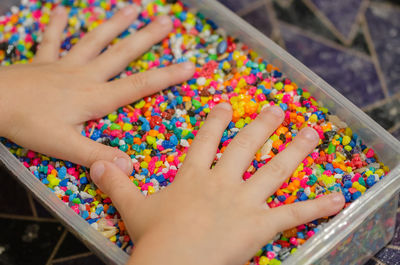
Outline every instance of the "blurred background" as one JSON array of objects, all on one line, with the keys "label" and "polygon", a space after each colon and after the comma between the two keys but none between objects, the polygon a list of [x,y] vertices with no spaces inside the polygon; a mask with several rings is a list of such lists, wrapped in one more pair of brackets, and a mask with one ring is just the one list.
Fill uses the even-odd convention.
[{"label": "blurred background", "polygon": [[[343,94],[391,133],[400,141],[400,0],[390,0],[253,0],[219,0],[225,5],[280,45]],[[83,244],[70,233],[55,219],[18,183],[0,166],[1,185],[0,190],[0,264],[53,264],[57,265],[102,264]],[[397,226],[393,240],[373,258],[369,261],[367,265],[380,264],[400,264],[400,227]],[[14,0],[1,0],[3,4]],[[400,209],[397,220],[400,221]],[[0,13],[6,12],[0,9]]]}]

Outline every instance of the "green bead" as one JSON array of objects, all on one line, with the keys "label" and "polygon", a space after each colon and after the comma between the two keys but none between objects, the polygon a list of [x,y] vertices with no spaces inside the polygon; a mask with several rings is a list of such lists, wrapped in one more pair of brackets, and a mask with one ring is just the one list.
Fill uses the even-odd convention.
[{"label": "green bead", "polygon": [[119,138],[116,138],[111,141],[111,146],[116,147],[114,146],[119,146]]},{"label": "green bead", "polygon": [[197,100],[193,99],[192,100],[192,105],[197,109],[201,107],[201,102]]},{"label": "green bead", "polygon": [[67,190],[66,192],[65,190],[65,195],[69,196],[73,193],[72,192],[71,190]]},{"label": "green bead", "polygon": [[118,116],[116,115],[118,114],[112,114],[112,113],[108,115],[108,119],[112,122],[116,120]]},{"label": "green bead", "polygon": [[151,145],[152,145],[156,142],[156,138],[152,136],[147,136],[146,139],[147,143]]},{"label": "green bead", "polygon": [[211,54],[209,57],[210,60],[217,60],[218,58],[217,54]]},{"label": "green bead", "polygon": [[183,100],[182,96],[177,96],[176,98],[177,104],[182,104]]},{"label": "green bead", "polygon": [[127,144],[132,145],[133,143],[133,138],[131,137],[129,138],[125,138],[126,145]]},{"label": "green bead", "polygon": [[123,145],[118,148],[122,151],[125,152],[128,150],[129,146],[126,144]]},{"label": "green bead", "polygon": [[191,117],[189,118],[190,120],[191,125],[193,125],[193,127],[196,123],[197,122],[195,117]]},{"label": "green bead", "polygon": [[328,154],[332,154],[335,153],[336,149],[335,144],[334,146],[331,142],[328,147],[328,151],[327,152]]},{"label": "green bead", "polygon": [[192,132],[188,132],[186,136],[185,135],[184,139],[194,139],[195,136],[194,136]]},{"label": "green bead", "polygon": [[120,130],[121,128],[122,127],[118,124],[114,123],[112,123],[110,127],[111,130]]},{"label": "green bead", "polygon": [[279,82],[275,84],[274,87],[274,88],[278,90],[282,90],[283,86],[284,86],[282,82]]},{"label": "green bead", "polygon": [[366,184],[363,177],[360,177],[358,180],[358,181],[362,186],[366,187]]},{"label": "green bead", "polygon": [[75,198],[71,201],[76,204],[80,204],[81,202],[82,201],[78,198]]},{"label": "green bead", "polygon": [[265,64],[263,63],[262,63],[258,65],[258,67],[260,71],[264,71],[266,68]]}]

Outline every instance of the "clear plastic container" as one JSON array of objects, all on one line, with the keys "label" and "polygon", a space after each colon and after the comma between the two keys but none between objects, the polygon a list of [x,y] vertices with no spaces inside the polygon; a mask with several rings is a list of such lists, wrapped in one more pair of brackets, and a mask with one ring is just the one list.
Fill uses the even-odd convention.
[{"label": "clear plastic container", "polygon": [[[369,117],[314,73],[261,33],[215,0],[182,0],[208,17],[213,20],[230,34],[237,37],[256,51],[270,63],[280,68],[283,73],[297,83],[301,87],[308,88],[321,104],[326,107],[345,122],[363,139],[366,144],[374,149],[380,158],[391,170],[389,174],[343,211],[322,227],[321,231],[309,240],[294,254],[287,259],[283,264],[363,264],[380,249],[391,240],[394,232],[400,185],[400,142],[398,141]],[[1,143],[0,152],[1,160],[10,171],[48,208],[50,212],[60,220],[79,238],[102,259],[108,264],[124,264],[129,256],[94,229],[67,206],[25,168]],[[0,2],[0,10],[5,10],[10,3],[18,4],[19,0],[8,0]]]}]

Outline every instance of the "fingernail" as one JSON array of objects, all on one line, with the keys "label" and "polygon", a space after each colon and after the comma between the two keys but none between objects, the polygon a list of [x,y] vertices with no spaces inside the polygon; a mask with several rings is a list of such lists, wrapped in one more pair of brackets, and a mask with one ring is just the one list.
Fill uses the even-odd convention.
[{"label": "fingernail", "polygon": [[113,163],[118,167],[124,172],[128,172],[129,168],[130,170],[130,165],[128,161],[126,159],[117,157],[115,159],[114,157]]},{"label": "fingernail", "polygon": [[157,22],[161,24],[162,25],[166,25],[171,23],[171,19],[167,16],[161,16],[157,18]]},{"label": "fingernail", "polygon": [[63,12],[65,8],[61,5],[58,5],[53,11],[53,13],[57,15]]},{"label": "fingernail", "polygon": [[336,193],[332,193],[331,198],[332,202],[337,203],[343,203],[344,198],[342,194],[339,192],[334,192]]},{"label": "fingernail", "polygon": [[105,169],[104,163],[100,162],[95,162],[90,169],[90,176],[92,180],[96,183],[98,183],[99,182],[101,177],[104,173]]},{"label": "fingernail", "polygon": [[230,111],[232,108],[230,104],[226,102],[221,102],[223,103],[220,103],[217,105],[218,107],[223,109],[228,110]]},{"label": "fingernail", "polygon": [[179,64],[186,70],[193,70],[194,68],[194,64],[191,62],[186,62]]},{"label": "fingernail", "polygon": [[302,129],[299,134],[300,135],[301,135],[307,139],[310,140],[315,140],[319,138],[319,136],[317,132],[313,129],[309,127],[305,127],[307,128]]},{"label": "fingernail", "polygon": [[122,11],[123,15],[128,16],[129,16],[135,12],[135,8],[134,7],[130,5],[131,6],[128,6],[124,8],[123,9]]},{"label": "fingernail", "polygon": [[284,114],[282,109],[280,107],[276,106],[271,106],[269,109],[270,112],[274,115],[278,117],[283,117]]},{"label": "fingernail", "polygon": [[262,106],[261,111],[263,111],[271,107],[272,106],[267,104]]}]

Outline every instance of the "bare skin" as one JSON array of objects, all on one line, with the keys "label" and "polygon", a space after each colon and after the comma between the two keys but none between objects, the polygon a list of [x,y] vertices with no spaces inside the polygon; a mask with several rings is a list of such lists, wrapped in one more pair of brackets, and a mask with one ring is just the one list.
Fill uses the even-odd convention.
[{"label": "bare skin", "polygon": [[101,190],[108,194],[119,211],[131,236],[137,245],[128,264],[172,264],[231,264],[242,265],[279,232],[322,217],[336,214],[344,205],[344,198],[340,193],[330,194],[318,199],[295,203],[272,209],[268,208],[266,201],[292,173],[300,163],[317,145],[319,138],[316,132],[310,128],[304,128],[289,146],[266,165],[257,171],[253,177],[246,182],[242,181],[242,175],[248,167],[256,152],[281,123],[284,115],[279,107],[268,107],[249,125],[242,129],[230,144],[215,167],[210,169],[222,134],[232,117],[232,111],[229,104],[223,103],[214,107],[190,148],[188,154],[173,183],[167,188],[145,198],[127,176],[112,163],[105,161],[95,162],[91,168],[91,177]]},{"label": "bare skin", "polygon": [[108,82],[106,81],[121,72],[130,62],[144,53],[153,45],[165,38],[172,29],[172,21],[166,16],[161,16],[145,28],[119,42],[104,53],[99,54],[110,42],[130,25],[137,18],[137,10],[132,6],[128,6],[80,40],[65,57],[59,59],[59,49],[62,39],[62,32],[66,25],[68,17],[66,11],[63,7],[56,8],[52,15],[50,23],[45,31],[43,39],[33,63],[0,68],[0,96],[0,109],[2,125],[0,135],[9,139],[22,146],[53,157],[66,160],[89,167],[94,162],[99,159],[111,161],[115,161],[126,174],[132,173],[132,162],[128,155],[121,151],[95,142],[81,135],[82,126],[86,121],[104,116],[120,107],[175,84],[182,83],[194,74],[194,64],[184,63],[133,75],[120,80]]},{"label": "bare skin", "polygon": [[132,161],[124,152],[100,144],[80,135],[81,128],[86,121],[104,116],[119,107],[156,92],[171,85],[183,82],[194,74],[194,65],[186,63],[137,74],[121,80],[107,81],[125,68],[127,64],[164,38],[173,28],[169,18],[161,16],[145,28],[121,41],[100,55],[100,51],[135,20],[137,13],[133,6],[128,6],[119,12],[111,19],[88,34],[63,58],[58,58],[62,33],[68,16],[62,6],[56,9],[46,30],[43,41],[33,63],[26,65],[14,65],[0,69],[0,103],[1,123],[0,134],[27,148],[55,157],[91,167],[91,177],[98,187],[111,197],[122,216],[127,228],[135,243],[134,254],[127,264],[156,264],[244,264],[252,255],[278,232],[319,218],[337,213],[345,204],[342,194],[333,194],[317,199],[269,209],[265,201],[291,174],[306,155],[314,149],[318,142],[318,136],[312,128],[304,128],[291,144],[245,183],[241,178],[257,151],[283,120],[283,111],[278,107],[270,107],[262,111],[258,117],[234,138],[215,167],[211,168],[222,133],[233,116],[230,104],[223,103],[214,107],[192,144],[184,164],[180,169],[174,182],[167,188],[151,196],[145,198],[127,176],[132,172]]}]

